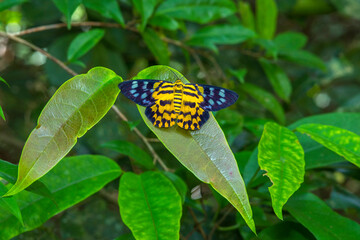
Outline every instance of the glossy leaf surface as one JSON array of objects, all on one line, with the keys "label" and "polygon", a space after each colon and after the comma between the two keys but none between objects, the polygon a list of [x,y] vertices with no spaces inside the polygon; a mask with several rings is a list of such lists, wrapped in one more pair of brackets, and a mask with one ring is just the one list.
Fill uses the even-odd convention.
[{"label": "glossy leaf surface", "polygon": [[159,172],[151,172],[150,171],[139,175],[129,172],[126,173],[121,177],[119,191],[119,201],[120,213],[123,221],[131,230],[135,238],[140,240],[163,239],[179,239],[180,223],[180,219],[182,214],[181,197],[169,179]]},{"label": "glossy leaf surface", "polygon": [[136,145],[130,142],[124,141],[116,140],[114,141],[108,142],[102,145],[102,147],[108,148],[125,155],[133,159],[137,164],[142,166],[146,168],[146,169],[150,169],[154,168],[153,160],[152,159],[150,155],[142,149]]},{"label": "glossy leaf surface", "polygon": [[94,29],[87,31],[88,32],[81,33],[72,41],[68,49],[67,56],[69,62],[76,60],[81,57],[89,51],[101,40],[105,33],[106,32],[102,29]]},{"label": "glossy leaf surface", "polygon": [[260,168],[266,171],[266,175],[270,178],[272,185],[269,190],[272,200],[272,206],[277,216],[281,219],[283,219],[282,214],[282,208],[289,198],[300,186],[300,185],[304,180],[305,169],[304,152],[295,134],[286,128],[275,123],[269,122],[265,126],[258,148],[258,160]]},{"label": "glossy leaf surface", "polygon": [[79,75],[69,80],[63,84],[49,101],[43,110],[39,117],[37,127],[33,130],[25,144],[20,160],[18,178],[15,184],[6,195],[13,195],[24,189],[45,174],[59,162],[72,148],[76,143],[78,138],[82,136],[106,114],[113,104],[119,92],[118,84],[123,80],[113,72],[105,68],[97,67],[91,70],[86,74]]},{"label": "glossy leaf surface", "polygon": [[317,124],[304,124],[296,128],[297,131],[304,133],[308,135],[313,139],[319,143],[343,157],[357,166],[360,167],[360,136],[354,133],[344,129],[333,126]]},{"label": "glossy leaf surface", "polygon": [[[18,219],[22,226],[23,225],[24,225],[20,209],[16,201],[13,197],[5,198],[1,198],[0,196],[0,211],[1,209],[10,213]],[[2,195],[6,193],[8,189],[4,186],[2,182],[0,182],[0,195]]]},{"label": "glossy leaf surface", "polygon": [[194,34],[187,42],[188,45],[204,47],[208,48],[214,51],[217,51],[216,44],[237,44],[245,41],[255,36],[255,33],[249,29],[245,28],[240,25],[216,25],[212,26],[208,26],[201,29]]},{"label": "glossy leaf surface", "polygon": [[[169,151],[188,169],[198,178],[202,181],[210,184],[234,206],[241,214],[251,229],[255,232],[255,226],[252,217],[252,213],[244,183],[238,169],[235,158],[226,141],[224,134],[211,113],[210,118],[199,131],[187,131],[177,127],[167,128],[158,128],[152,125],[145,115],[145,108],[138,106],[140,112],[146,124],[154,133]],[[134,79],[155,79],[173,81],[180,78],[184,83],[188,82],[181,74],[174,69],[164,66],[154,66],[141,71]]]},{"label": "glossy leaf surface", "polygon": [[316,196],[311,193],[297,193],[291,198],[285,206],[285,209],[290,212],[291,215],[313,233],[316,239],[323,240],[340,240],[344,239],[351,240],[356,240],[360,235],[360,225],[356,222],[342,216],[334,211],[324,202]]},{"label": "glossy leaf surface", "polygon": [[9,239],[23,232],[31,230],[40,226],[53,216],[85,199],[101,189],[108,183],[116,178],[121,174],[121,170],[117,164],[112,160],[103,156],[88,155],[65,158],[50,172],[42,178],[51,191],[55,199],[56,204],[50,199],[25,191],[20,192],[18,195],[14,196],[21,210],[25,227],[22,227],[20,222],[16,218],[10,214],[0,211],[0,239]]}]

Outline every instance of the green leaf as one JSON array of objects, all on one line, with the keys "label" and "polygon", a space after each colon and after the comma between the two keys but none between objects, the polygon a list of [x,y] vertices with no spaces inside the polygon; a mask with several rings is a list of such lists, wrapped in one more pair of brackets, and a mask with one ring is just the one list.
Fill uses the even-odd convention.
[{"label": "green leaf", "polygon": [[283,110],[281,106],[274,96],[268,92],[252,84],[246,83],[242,85],[241,86],[242,91],[243,90],[252,97],[256,100],[273,114],[281,124],[285,124],[285,115]]},{"label": "green leaf", "polygon": [[107,18],[110,18],[114,20],[120,24],[121,24],[124,28],[125,24],[122,14],[120,10],[120,6],[116,0],[108,0],[104,1],[94,0],[82,0],[84,5],[88,8],[89,8],[99,13],[103,16]]},{"label": "green leaf", "polygon": [[138,165],[142,166],[147,169],[152,169],[154,168],[154,164],[152,159],[150,155],[146,152],[134,144],[130,142],[125,141],[115,140],[116,141],[111,141],[104,144],[101,146],[103,147],[111,149],[115,151],[123,154],[135,160],[135,161]]},{"label": "green leaf", "polygon": [[166,15],[157,15],[153,17],[149,20],[149,22],[151,25],[161,27],[170,30],[176,30],[181,27],[180,26],[179,22],[175,20],[176,19],[170,17]]},{"label": "green leaf", "polygon": [[10,88],[9,84],[1,77],[0,78],[0,82],[3,82],[4,83]]},{"label": "green leaf", "polygon": [[311,193],[297,193],[291,198],[285,206],[285,209],[298,221],[311,231],[318,240],[357,240],[360,235],[360,225],[357,223],[336,213],[319,198]]},{"label": "green leaf", "polygon": [[90,50],[101,40],[105,33],[106,32],[102,29],[94,29],[78,34],[76,38],[72,41],[68,49],[67,56],[69,62],[73,61],[79,58],[85,54]]},{"label": "green leaf", "polygon": [[[199,179],[204,182],[210,184],[240,212],[250,228],[255,232],[255,226],[252,217],[252,213],[244,183],[238,169],[235,158],[226,141],[224,134],[211,113],[210,118],[199,131],[187,131],[177,127],[167,128],[157,128],[149,121],[145,115],[145,108],[138,106],[142,118],[150,129],[173,155],[189,170]],[[174,69],[164,66],[153,66],[142,71],[133,79],[155,79],[173,81],[177,79],[182,79],[185,83],[189,83],[181,74]]]},{"label": "green leaf", "polygon": [[5,122],[6,120],[6,119],[1,106],[0,107],[0,116]]},{"label": "green leaf", "polygon": [[278,51],[278,52],[286,54],[289,51],[298,50],[304,47],[307,41],[307,36],[301,33],[297,32],[284,32],[279,34],[274,38],[274,42]]},{"label": "green leaf", "polygon": [[255,39],[255,41],[254,42],[260,46],[266,51],[266,55],[267,57],[271,57],[275,60],[277,60],[278,56],[278,50],[273,40],[263,39]]},{"label": "green leaf", "polygon": [[247,70],[246,68],[242,68],[242,69],[235,70],[231,69],[229,71],[231,74],[237,78],[239,82],[243,84],[244,82],[245,84],[245,75],[247,74]]},{"label": "green leaf", "polygon": [[208,48],[216,52],[217,52],[217,48],[216,48],[215,44],[238,44],[243,42],[255,36],[254,32],[240,25],[216,25],[212,26],[208,26],[201,29],[194,33],[194,34],[187,42],[188,45],[194,46],[198,46]]},{"label": "green leaf", "polygon": [[[18,166],[8,162],[0,159],[0,178],[1,178],[5,179],[8,183],[15,184],[18,170]],[[33,183],[24,190],[46,197],[53,200],[55,203],[55,201],[50,191],[44,183],[39,180]],[[3,195],[0,192],[0,196]]]},{"label": "green leaf", "polygon": [[289,103],[289,99],[292,91],[292,87],[290,81],[287,76],[285,72],[277,65],[263,58],[260,58],[259,61],[267,76],[270,81],[271,84],[276,93],[279,97]]},{"label": "green leaf", "polygon": [[[21,212],[19,207],[16,201],[13,197],[5,198],[1,198],[0,196],[0,209],[2,209],[9,212],[10,213],[18,219],[22,226],[24,226],[24,225]],[[0,195],[2,195],[6,193],[8,189],[4,186],[2,182],[0,182]]]},{"label": "green leaf", "polygon": [[297,131],[304,133],[308,135],[313,139],[327,148],[342,156],[347,160],[360,167],[360,136],[354,133],[344,129],[333,126],[317,124],[304,124],[296,128]]},{"label": "green leaf", "polygon": [[119,92],[118,84],[123,80],[110,70],[102,67],[97,67],[92,69],[86,74],[79,75],[65,82],[57,91],[44,108],[39,117],[37,126],[32,132],[26,142],[20,159],[18,179],[14,186],[10,189],[6,196],[14,195],[19,192],[44,175],[60,161],[72,148],[76,143],[78,138],[82,136],[102,118],[108,111],[114,103]]},{"label": "green leaf", "polygon": [[163,173],[172,183],[178,192],[181,197],[183,204],[185,201],[186,195],[188,191],[188,188],[185,182],[177,175],[173,173],[169,172],[163,172]]},{"label": "green leaf", "polygon": [[140,175],[129,172],[127,172],[121,178],[119,190],[119,204],[121,217],[123,221],[130,229],[136,239],[146,240],[149,239],[179,239],[180,225],[180,220],[182,213],[181,197],[168,178],[158,172],[146,172]]},{"label": "green leaf", "polygon": [[202,24],[232,15],[236,12],[236,7],[231,0],[166,0],[160,4],[156,11],[155,15],[165,15],[169,17],[182,20],[186,20],[196,22]]},{"label": "green leaf", "polygon": [[156,59],[158,63],[164,64],[168,64],[170,62],[169,55],[170,54],[167,47],[167,44],[161,40],[161,39],[156,32],[152,29],[148,28],[142,34],[142,36],[147,46],[151,52],[152,52]]},{"label": "green leaf", "polygon": [[23,232],[32,230],[40,226],[53,216],[78,203],[90,196],[104,187],[109,182],[119,177],[121,170],[115,162],[107,157],[91,155],[84,155],[73,157],[65,158],[51,171],[42,178],[51,191],[57,204],[47,198],[25,191],[23,191],[13,197],[16,199],[21,210],[25,227],[22,227],[20,222],[14,217],[6,212],[0,211],[0,227],[1,237],[8,239],[14,237]]},{"label": "green leaf", "polygon": [[320,69],[318,70],[326,71],[326,66],[324,63],[320,58],[313,54],[307,51],[303,50],[291,50],[293,51],[282,52],[284,53],[280,54],[283,58],[289,61],[305,66]]},{"label": "green leaf", "polygon": [[218,122],[221,128],[225,134],[228,141],[231,146],[233,142],[234,142],[237,136],[242,132],[243,128],[244,119],[242,115],[237,111],[236,111],[229,109],[222,109],[216,113],[216,119]]},{"label": "green leaf", "polygon": [[255,28],[255,20],[253,12],[249,3],[242,1],[240,1],[238,7],[242,23],[245,27],[253,31],[257,30]]},{"label": "green leaf", "polygon": [[65,15],[66,20],[68,29],[72,28],[71,27],[71,18],[76,9],[82,2],[82,0],[52,0],[55,4],[58,9]]},{"label": "green leaf", "polygon": [[148,20],[151,16],[152,15],[156,5],[158,1],[156,0],[132,0],[133,3],[136,10],[140,13],[141,17],[141,30],[142,32],[145,28],[147,24]]},{"label": "green leaf", "polygon": [[277,8],[276,4],[274,0],[257,0],[256,3],[256,27],[258,35],[262,38],[267,39],[272,39],[274,36],[276,30],[277,22]]},{"label": "green leaf", "polygon": [[258,235],[259,239],[264,240],[290,240],[288,239],[295,240],[307,240],[315,238],[310,234],[305,234],[309,232],[301,231],[301,226],[300,224],[293,222],[288,221],[284,221],[266,228],[259,233]]},{"label": "green leaf", "polygon": [[27,0],[4,0],[0,2],[0,12],[4,10],[8,9],[12,7],[23,3],[29,1]]},{"label": "green leaf", "polygon": [[305,169],[304,152],[295,134],[291,131],[284,127],[280,126],[276,123],[268,122],[265,126],[264,131],[258,146],[258,159],[260,168],[266,171],[266,174],[270,179],[273,184],[269,189],[272,200],[272,204],[274,211],[278,217],[278,218],[283,219],[282,214],[282,208],[289,198],[300,186],[300,185],[304,180]]}]

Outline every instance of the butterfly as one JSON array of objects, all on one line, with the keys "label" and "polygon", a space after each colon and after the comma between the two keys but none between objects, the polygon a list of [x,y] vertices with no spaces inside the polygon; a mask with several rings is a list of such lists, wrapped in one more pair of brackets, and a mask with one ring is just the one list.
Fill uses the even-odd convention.
[{"label": "butterfly", "polygon": [[120,83],[119,87],[122,93],[128,98],[138,104],[146,107],[145,114],[155,127],[166,128],[171,127],[176,124],[180,127],[187,130],[199,130],[210,117],[209,111],[217,111],[233,104],[238,98],[238,94],[230,90],[224,88],[208,85],[183,83],[178,78],[175,82],[147,79],[141,80],[131,80]]}]

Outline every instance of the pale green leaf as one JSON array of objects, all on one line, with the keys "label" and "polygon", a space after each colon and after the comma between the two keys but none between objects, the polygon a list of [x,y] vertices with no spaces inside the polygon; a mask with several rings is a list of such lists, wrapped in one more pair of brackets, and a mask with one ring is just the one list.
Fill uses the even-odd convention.
[{"label": "pale green leaf", "polygon": [[71,18],[76,9],[82,2],[82,0],[52,0],[55,4],[58,9],[65,15],[66,20],[68,29],[72,28],[71,27]]},{"label": "pale green leaf", "polygon": [[358,240],[360,235],[360,225],[356,222],[342,216],[333,210],[324,202],[312,193],[297,193],[292,196],[284,208],[298,221],[302,224],[319,240]]},{"label": "pale green leaf", "polygon": [[[24,225],[21,212],[19,207],[16,201],[13,197],[3,198],[0,197],[0,209],[7,211],[17,218],[19,222],[20,222],[22,226]],[[8,189],[4,186],[2,182],[0,182],[0,195],[2,195],[6,193]]]},{"label": "pale green leaf", "polygon": [[256,3],[256,27],[258,35],[262,38],[267,39],[272,39],[275,33],[277,24],[277,9],[276,2],[273,0],[257,0]]},{"label": "pale green leaf", "polygon": [[238,7],[242,23],[245,27],[252,30],[253,31],[255,31],[255,20],[253,12],[249,3],[248,2],[240,1]]},{"label": "pale green leaf", "polygon": [[281,124],[285,124],[285,115],[283,110],[281,106],[274,96],[268,92],[252,84],[246,83],[241,85],[241,89],[243,90],[252,97],[256,100],[273,114]]},{"label": "pale green leaf", "polygon": [[135,163],[144,167],[147,169],[152,169],[154,168],[154,164],[152,159],[150,155],[146,152],[136,145],[130,142],[117,140],[115,140],[106,143],[102,145],[102,147],[108,148],[120,153],[121,153],[133,159],[134,159]]},{"label": "pale green leaf", "polygon": [[297,32],[284,32],[279,34],[274,38],[274,43],[278,51],[278,52],[287,54],[286,53],[289,51],[297,50],[303,48],[305,45],[307,41],[307,36],[301,33]]},{"label": "pale green leaf", "polygon": [[166,15],[172,18],[191,21],[196,22],[202,24],[232,15],[236,12],[236,7],[234,3],[230,0],[166,0],[160,4],[156,11],[155,15]]},{"label": "pale green leaf", "polygon": [[216,25],[212,26],[208,26],[201,29],[194,33],[190,39],[187,42],[188,45],[195,46],[205,47],[217,52],[216,44],[238,44],[243,42],[255,36],[255,33],[251,30],[244,27],[240,25]]},{"label": "pale green leaf", "polygon": [[47,174],[42,178],[43,182],[48,186],[54,197],[55,201],[45,197],[25,191],[23,191],[14,196],[21,210],[25,227],[13,216],[3,211],[0,211],[0,239],[10,239],[22,233],[39,227],[49,219],[59,213],[65,210],[87,198],[101,189],[109,182],[119,177],[121,170],[117,164],[112,160],[104,156],[86,155],[73,157],[65,158]]},{"label": "pale green leaf", "polygon": [[135,238],[139,240],[166,239],[179,239],[180,225],[180,220],[182,213],[181,197],[169,179],[159,172],[146,172],[140,175],[128,172],[121,177],[119,191],[119,204],[121,217],[123,221],[131,230]]},{"label": "pale green leaf", "polygon": [[82,136],[102,118],[108,111],[114,103],[119,92],[117,85],[123,80],[110,70],[102,67],[97,67],[92,69],[86,74],[79,75],[69,80],[63,84],[49,101],[41,113],[38,122],[37,126],[32,132],[26,142],[20,158],[18,180],[6,195],[8,196],[16,194],[44,175],[60,161],[72,148],[76,143],[78,138]]},{"label": "pale green leaf", "polygon": [[161,39],[156,32],[152,29],[148,28],[142,34],[142,36],[147,46],[151,52],[152,52],[156,59],[158,63],[164,64],[168,64],[170,61],[169,56],[170,54],[166,43],[163,41]]},{"label": "pale green leaf", "polygon": [[139,12],[141,16],[141,30],[142,32],[145,28],[149,19],[153,13],[153,12],[158,1],[156,0],[132,0],[133,3],[137,12]]},{"label": "pale green leaf", "polygon": [[260,58],[259,61],[269,80],[274,90],[280,98],[288,102],[292,91],[292,88],[291,83],[285,72],[277,65],[263,58]]},{"label": "pale green leaf", "polygon": [[123,26],[125,26],[125,23],[122,14],[120,10],[120,6],[116,0],[108,0],[104,1],[94,0],[82,0],[84,5],[88,8],[89,8],[100,13],[102,16],[113,19]]},{"label": "pale green leaf", "polygon": [[289,198],[300,186],[300,185],[304,180],[305,169],[304,152],[295,134],[286,128],[272,122],[268,122],[265,126],[258,148],[258,160],[260,168],[266,171],[266,175],[270,178],[272,185],[269,190],[272,200],[272,204],[274,211],[279,218],[283,220],[282,213],[282,208]]},{"label": "pale green leaf", "polygon": [[360,167],[360,136],[354,133],[344,129],[333,126],[317,124],[304,124],[296,128],[297,131],[304,133],[308,135],[313,139],[334,152],[343,157],[357,166]]},{"label": "pale green leaf", "polygon": [[[189,170],[199,179],[204,182],[210,184],[238,210],[241,214],[250,228],[255,232],[255,226],[252,217],[252,213],[244,183],[238,169],[235,158],[226,141],[224,134],[211,113],[210,118],[199,131],[188,131],[177,127],[167,128],[157,128],[149,121],[145,115],[145,108],[138,106],[141,115],[147,125],[150,129],[173,155]],[[141,71],[134,79],[155,79],[173,81],[180,78],[185,83],[189,83],[181,74],[174,69],[164,66],[154,66]]]},{"label": "pale green leaf", "polygon": [[67,56],[68,61],[72,61],[76,60],[85,54],[90,50],[101,40],[105,33],[106,32],[102,29],[94,29],[78,34],[76,38],[72,41],[68,49]]}]

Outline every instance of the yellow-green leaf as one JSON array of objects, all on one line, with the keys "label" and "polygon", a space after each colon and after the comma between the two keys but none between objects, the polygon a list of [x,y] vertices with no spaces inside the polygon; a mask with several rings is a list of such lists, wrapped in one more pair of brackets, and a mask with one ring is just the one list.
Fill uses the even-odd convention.
[{"label": "yellow-green leaf", "polygon": [[[236,208],[241,214],[247,223],[251,230],[255,232],[255,227],[250,206],[248,197],[244,183],[238,169],[237,163],[221,129],[211,113],[210,118],[199,131],[187,131],[178,127],[166,128],[158,128],[152,125],[145,115],[145,108],[138,106],[140,113],[148,127],[149,127],[169,151],[189,170],[199,179],[204,182],[210,184]],[[185,83],[189,83],[181,74],[174,69],[164,66],[152,66],[140,72],[134,79],[154,79],[172,81],[180,79]]]},{"label": "yellow-green leaf", "polygon": [[78,138],[82,136],[102,118],[106,114],[113,104],[119,92],[118,84],[123,80],[112,71],[102,67],[97,67],[92,69],[86,74],[79,75],[69,80],[63,84],[49,101],[41,113],[38,122],[37,126],[32,132],[26,142],[20,159],[17,182],[15,184],[6,195],[8,196],[16,194],[44,175],[58,163],[72,148],[76,143]]},{"label": "yellow-green leaf", "polygon": [[304,179],[305,169],[304,152],[295,134],[286,128],[272,122],[268,122],[265,126],[258,148],[258,160],[260,168],[266,171],[268,176],[273,184],[269,189],[271,195],[273,208],[277,216],[282,220],[282,208],[289,198],[300,186]]},{"label": "yellow-green leaf", "polygon": [[256,3],[256,26],[257,32],[261,38],[268,39],[272,39],[275,33],[277,24],[277,9],[276,2],[273,0],[257,0]]},{"label": "yellow-green leaf", "polygon": [[344,129],[333,126],[317,124],[304,124],[296,128],[297,131],[304,133],[308,135],[313,139],[327,148],[342,156],[347,160],[360,167],[360,136],[354,133]]}]

